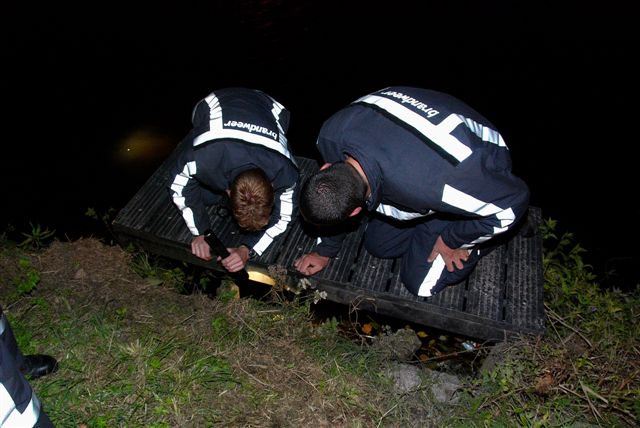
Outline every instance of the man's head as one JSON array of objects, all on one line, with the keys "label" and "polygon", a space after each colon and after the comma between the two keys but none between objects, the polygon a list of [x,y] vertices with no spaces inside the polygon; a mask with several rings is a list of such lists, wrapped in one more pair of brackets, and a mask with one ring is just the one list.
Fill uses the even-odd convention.
[{"label": "man's head", "polygon": [[240,227],[249,231],[254,231],[262,229],[268,224],[274,203],[274,194],[273,187],[264,172],[261,169],[255,168],[243,172],[238,175],[233,182],[229,190],[229,197],[233,214],[237,222]]},{"label": "man's head", "polygon": [[300,197],[300,211],[304,219],[313,225],[326,226],[335,225],[346,220],[351,216],[357,213],[366,202],[367,184],[352,165],[344,162],[338,162],[322,168],[315,174],[308,178],[301,188]]}]

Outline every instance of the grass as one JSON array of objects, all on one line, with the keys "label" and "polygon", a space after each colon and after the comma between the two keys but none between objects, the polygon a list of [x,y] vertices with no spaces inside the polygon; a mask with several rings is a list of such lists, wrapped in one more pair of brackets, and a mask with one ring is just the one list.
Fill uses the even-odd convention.
[{"label": "grass", "polygon": [[[147,255],[130,253],[90,238],[29,248],[3,241],[0,257],[0,299],[24,353],[48,353],[60,359],[59,372],[31,382],[51,419],[60,427],[197,427],[220,426],[266,427],[336,426],[343,427],[397,427],[430,426],[499,427],[636,426],[640,417],[640,325],[638,317],[640,293],[601,288],[580,256],[585,250],[573,243],[571,234],[556,235],[556,223],[548,219],[543,228],[545,240],[544,265],[547,334],[543,337],[522,337],[475,352],[485,362],[483,369],[463,379],[458,401],[446,405],[433,400],[430,377],[420,374],[420,385],[407,392],[398,392],[385,371],[401,362],[429,371],[419,359],[397,362],[371,344],[359,328],[334,317],[317,319],[313,295],[275,296],[262,299],[242,297],[219,288],[217,297],[201,291],[212,278],[198,277],[183,267],[163,267]],[[373,334],[379,338],[393,334],[388,327],[376,325]],[[198,283],[188,288],[184,282]]]},{"label": "grass", "polygon": [[543,227],[545,247],[544,255],[545,305],[547,333],[545,337],[527,337],[501,347],[501,361],[493,370],[485,372],[474,384],[481,392],[469,401],[474,411],[467,421],[469,426],[546,426],[562,427],[589,424],[609,427],[636,426],[640,417],[640,317],[640,292],[638,288],[629,293],[601,288],[596,282],[590,266],[584,264],[581,255],[585,250],[574,243],[572,234],[555,235],[556,222],[548,220]]}]

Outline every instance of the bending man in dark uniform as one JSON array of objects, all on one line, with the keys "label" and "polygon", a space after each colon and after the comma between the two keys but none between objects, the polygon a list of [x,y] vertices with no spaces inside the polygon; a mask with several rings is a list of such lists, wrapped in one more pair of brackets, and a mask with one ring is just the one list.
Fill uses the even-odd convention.
[{"label": "bending man in dark uniform", "polygon": [[221,262],[229,272],[236,272],[244,268],[248,260],[255,255],[261,255],[275,239],[286,230],[297,207],[295,191],[299,175],[295,160],[289,149],[286,134],[289,122],[289,112],[277,101],[261,91],[243,88],[225,88],[213,92],[195,106],[192,116],[193,128],[180,145],[178,160],[170,172],[170,185],[173,201],[181,212],[185,222],[194,237],[191,245],[193,254],[205,260],[211,259],[210,249],[203,236],[204,231],[210,227],[210,220],[205,207],[221,203],[228,196],[232,213],[243,232],[241,247],[229,249],[230,255]]},{"label": "bending man in dark uniform", "polygon": [[[492,239],[516,225],[528,209],[529,193],[528,186],[511,172],[511,157],[503,138],[489,121],[460,100],[441,92],[409,87],[389,87],[363,97],[333,115],[322,126],[316,145],[325,163],[319,172],[310,177],[302,186],[300,204],[301,215],[310,223],[321,226],[338,225],[362,212],[366,222],[365,249],[378,258],[401,258],[401,279],[410,292],[419,296],[431,296],[451,284],[456,284],[468,276],[480,257],[488,251]],[[311,275],[323,269],[340,250],[345,233],[321,237],[313,252],[296,260],[295,265],[302,274]]]}]

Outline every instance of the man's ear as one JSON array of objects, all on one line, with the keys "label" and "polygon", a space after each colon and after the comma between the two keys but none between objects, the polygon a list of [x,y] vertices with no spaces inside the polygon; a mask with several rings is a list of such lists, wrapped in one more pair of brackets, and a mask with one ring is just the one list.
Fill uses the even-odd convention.
[{"label": "man's ear", "polygon": [[324,163],[326,164],[322,165],[320,169],[321,171],[326,169],[332,165],[331,163]]},{"label": "man's ear", "polygon": [[361,212],[362,208],[363,207],[357,207],[351,212],[352,213],[348,216],[351,217],[358,215]]}]

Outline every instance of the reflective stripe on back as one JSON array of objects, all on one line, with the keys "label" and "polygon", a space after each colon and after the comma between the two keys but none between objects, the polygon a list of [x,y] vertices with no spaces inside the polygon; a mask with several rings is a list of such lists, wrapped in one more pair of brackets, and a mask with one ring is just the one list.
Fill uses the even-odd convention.
[{"label": "reflective stripe on back", "polygon": [[354,104],[366,105],[374,108],[393,120],[397,123],[417,136],[418,138],[452,164],[456,165],[469,157],[472,153],[471,149],[450,133],[464,121],[457,115],[452,114],[445,118],[442,122],[437,125],[433,124],[425,117],[413,111],[401,104],[385,97],[374,95],[368,95],[357,100]]},{"label": "reflective stripe on back", "polygon": [[209,141],[224,139],[236,139],[259,145],[278,152],[285,156],[295,164],[295,160],[289,150],[286,136],[280,122],[280,114],[284,108],[281,104],[271,98],[273,105],[271,111],[274,116],[278,129],[278,133],[265,127],[246,122],[234,121],[230,121],[223,123],[222,107],[218,98],[213,93],[208,96],[205,99],[209,107],[209,130],[206,131],[194,138],[193,143],[194,147]]}]

